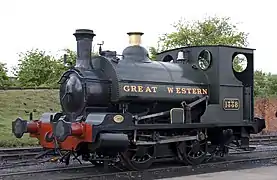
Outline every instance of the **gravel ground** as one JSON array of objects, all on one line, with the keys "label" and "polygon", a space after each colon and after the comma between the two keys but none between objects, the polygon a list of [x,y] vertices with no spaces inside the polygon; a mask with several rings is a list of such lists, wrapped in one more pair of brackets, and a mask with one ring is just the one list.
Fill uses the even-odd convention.
[{"label": "gravel ground", "polygon": [[245,180],[249,179],[254,180],[276,180],[277,175],[277,171],[276,170],[277,166],[272,166],[270,167],[261,167],[248,169],[232,171],[228,171],[212,173],[207,173],[198,175],[194,175],[183,177],[170,178],[162,179],[159,180],[202,180],[204,179],[207,180],[223,180],[221,179],[228,180],[234,180],[232,179],[241,180]]},{"label": "gravel ground", "polygon": [[[76,161],[71,161],[71,164],[67,165],[66,165],[62,163],[55,163],[51,162],[39,163],[35,165],[25,166],[16,166],[12,168],[5,169],[1,169],[0,171],[0,175],[6,173],[16,173],[26,171],[34,171],[46,169],[62,168],[67,167],[71,167],[80,166],[80,164]],[[82,162],[84,166],[85,165],[91,165],[91,163],[87,162]]]}]

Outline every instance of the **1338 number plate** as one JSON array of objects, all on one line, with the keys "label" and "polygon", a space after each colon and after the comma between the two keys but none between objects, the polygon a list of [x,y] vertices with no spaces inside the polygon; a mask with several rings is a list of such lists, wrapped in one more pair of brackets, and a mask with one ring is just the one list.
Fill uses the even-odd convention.
[{"label": "1338 number plate", "polygon": [[240,106],[240,102],[239,99],[233,98],[225,98],[223,101],[223,109],[226,110],[239,110]]}]

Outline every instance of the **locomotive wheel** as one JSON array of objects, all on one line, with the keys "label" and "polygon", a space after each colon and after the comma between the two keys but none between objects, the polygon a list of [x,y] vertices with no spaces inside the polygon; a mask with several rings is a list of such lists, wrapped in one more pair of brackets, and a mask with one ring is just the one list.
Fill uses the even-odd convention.
[{"label": "locomotive wheel", "polygon": [[129,149],[125,152],[121,154],[121,158],[126,168],[130,170],[136,170],[136,171],[140,170],[147,169],[151,166],[155,159],[156,146],[139,146],[135,149]]},{"label": "locomotive wheel", "polygon": [[208,148],[206,140],[198,141],[199,140],[195,140],[193,141],[185,141],[178,144],[177,149],[178,156],[181,161],[187,165],[195,165],[200,164],[206,159],[207,155]]}]

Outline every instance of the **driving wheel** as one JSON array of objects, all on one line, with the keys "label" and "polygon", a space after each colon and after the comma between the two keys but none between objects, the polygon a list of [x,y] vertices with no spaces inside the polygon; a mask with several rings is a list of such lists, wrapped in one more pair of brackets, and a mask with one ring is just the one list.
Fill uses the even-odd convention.
[{"label": "driving wheel", "polygon": [[191,141],[186,141],[182,142],[177,145],[177,151],[179,159],[180,160],[187,165],[195,165],[200,164],[206,159],[207,155],[208,148],[206,140],[198,141],[200,140],[195,140]]},{"label": "driving wheel", "polygon": [[155,157],[155,153],[156,149],[154,145],[150,145],[152,146],[138,146],[135,148],[131,148],[129,149],[125,152],[121,154],[121,158],[126,168],[130,170],[140,170],[147,169],[151,166],[154,161]]}]

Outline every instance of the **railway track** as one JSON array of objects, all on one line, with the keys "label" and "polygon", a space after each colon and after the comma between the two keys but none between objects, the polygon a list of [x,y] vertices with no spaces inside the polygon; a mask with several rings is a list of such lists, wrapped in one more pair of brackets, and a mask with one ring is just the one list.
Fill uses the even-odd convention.
[{"label": "railway track", "polygon": [[60,167],[56,166],[51,168],[38,169],[32,170],[24,170],[12,172],[0,172],[0,179],[20,179],[24,178],[32,180],[33,179],[38,179],[42,180],[47,179],[87,179],[132,179],[136,178],[143,179],[166,178],[171,177],[188,175],[207,172],[229,170],[233,168],[241,169],[243,166],[247,165],[252,167],[256,164],[272,164],[277,163],[277,149],[273,152],[268,152],[264,153],[258,152],[254,155],[248,156],[244,156],[232,155],[225,158],[220,159],[196,166],[188,166],[178,165],[178,166],[168,163],[158,163],[153,166],[153,168],[143,171],[123,171],[119,169],[115,168],[110,168],[107,170],[101,170],[89,164],[83,165],[72,165],[69,167]]},{"label": "railway track", "polygon": [[4,148],[0,149],[0,170],[10,168],[12,168],[16,166],[25,166],[36,165],[40,163],[50,162],[53,157],[53,155],[57,155],[51,150],[44,150],[43,148],[39,147],[27,147],[25,148]]},{"label": "railway track", "polygon": [[44,150],[40,147],[28,147],[24,148],[1,148],[0,151],[0,161],[7,160],[13,160],[24,159],[36,156],[37,155],[43,151]]},{"label": "railway track", "polygon": [[[15,154],[28,152],[29,153],[37,153],[43,151],[43,148],[41,147],[22,147],[18,148],[0,148],[0,155],[7,153],[8,154]],[[270,140],[277,141],[277,135],[252,135],[250,138],[250,142],[263,141],[268,141]]]},{"label": "railway track", "polygon": [[[34,166],[41,163],[46,163],[51,161],[51,157],[45,158],[42,153],[45,152],[43,148],[39,147],[27,147],[25,148],[0,148],[0,170],[17,167],[21,167]],[[229,155],[240,155],[253,153],[266,152],[272,152],[276,151],[277,153],[277,146],[273,146],[271,147],[267,146],[269,147],[264,147],[258,148],[253,152],[254,151],[235,151],[231,150]],[[262,135],[264,136],[253,136],[250,140],[250,144],[263,144],[266,142],[273,142],[277,143],[277,136],[269,136]],[[77,170],[81,167],[76,166],[74,167],[63,167],[62,169],[56,168],[52,169],[54,170],[44,169],[39,171],[33,172],[27,172],[30,173],[36,173],[38,172],[45,173],[49,171],[57,172],[64,171]],[[90,166],[85,166],[80,169],[92,168],[94,166],[92,165],[88,165]],[[23,175],[27,173],[21,172],[17,175]]]},{"label": "railway track", "polygon": [[[32,157],[32,158],[25,160],[14,161],[10,162],[8,161],[0,166],[0,170],[10,168],[12,168],[16,166],[18,167],[21,166],[21,167],[35,165],[42,163],[44,163],[51,162],[52,158],[52,156],[48,157],[37,158],[40,156],[37,156],[40,154],[37,154],[37,155]],[[277,147],[271,147],[265,148],[267,147],[262,147],[261,149],[257,149],[254,151],[238,151],[230,150],[229,154],[232,155],[238,155],[247,154],[255,152],[255,153],[264,152],[272,152],[277,151]]]},{"label": "railway track", "polygon": [[[27,147],[23,148],[0,148],[0,161],[16,160],[23,159],[35,158],[41,154],[44,150],[43,148],[39,147]],[[259,144],[268,145],[276,143],[277,145],[277,135],[252,135],[250,139],[250,143],[251,145],[255,144]]]},{"label": "railway track", "polygon": [[254,144],[252,143],[267,144],[272,144],[277,143],[277,135],[262,135],[260,136],[252,136],[250,140],[250,143]]}]

